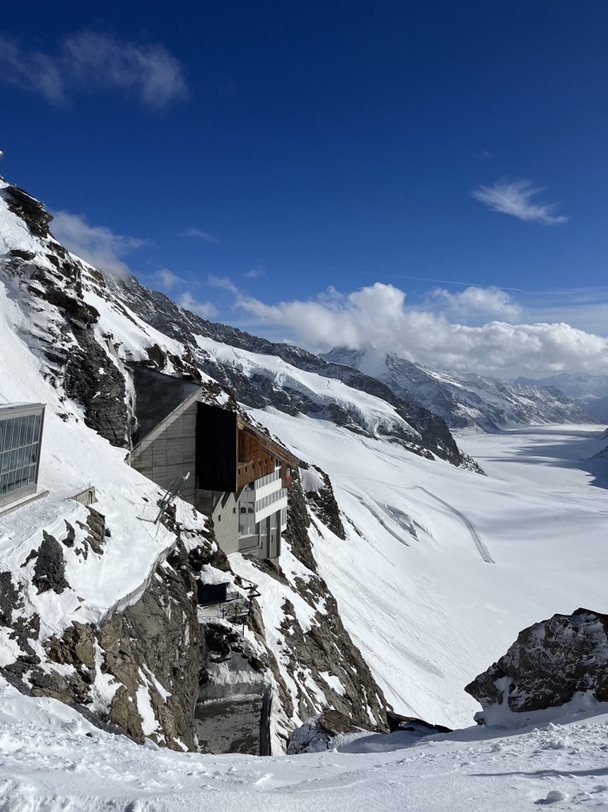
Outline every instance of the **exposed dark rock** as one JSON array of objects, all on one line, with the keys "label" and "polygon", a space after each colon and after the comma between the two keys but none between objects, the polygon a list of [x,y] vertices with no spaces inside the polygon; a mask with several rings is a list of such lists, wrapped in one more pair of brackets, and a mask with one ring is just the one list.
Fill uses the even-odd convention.
[{"label": "exposed dark rock", "polygon": [[9,571],[0,572],[0,626],[5,626],[9,627],[12,625],[13,613],[19,608],[23,607],[23,600],[18,588],[12,583],[12,576]]},{"label": "exposed dark rock", "polygon": [[49,696],[68,703],[85,703],[91,700],[90,690],[95,677],[95,630],[93,626],[75,622],[65,630],[61,639],[54,635],[44,642],[50,662],[72,667],[61,672],[51,669],[34,669],[28,674],[33,696]]},{"label": "exposed dark rock", "polygon": [[344,540],[346,535],[339,508],[335,498],[330,478],[322,469],[315,465],[311,466],[316,470],[323,482],[323,486],[316,490],[307,492],[306,497],[310,506],[315,514],[335,535]]},{"label": "exposed dark rock", "polygon": [[16,257],[28,261],[34,259],[35,255],[33,252],[21,249],[13,249],[9,252],[12,257]]},{"label": "exposed dark rock", "polygon": [[[305,633],[301,627],[292,604],[286,599],[282,608],[285,618],[280,627],[286,642],[287,667],[300,688],[298,699],[300,718],[306,718],[318,712],[318,697],[310,692],[307,683],[310,678],[325,696],[328,706],[340,711],[356,725],[381,731],[386,731],[386,701],[370,670],[343,625],[336,602],[322,578],[312,575],[307,581],[298,583],[302,597],[317,610],[314,620]],[[323,678],[322,673],[337,677],[342,687],[338,692]]]},{"label": "exposed dark rock", "polygon": [[[291,550],[295,557],[310,570],[316,574],[317,566],[312,550],[308,534],[308,529],[310,525],[310,521],[304,496],[297,473],[294,472],[292,484],[288,492],[288,502],[287,527],[283,535],[284,541],[289,544]],[[306,462],[299,465],[307,466]]]},{"label": "exposed dark rock", "polygon": [[79,347],[70,353],[65,367],[64,388],[67,396],[82,404],[85,411],[85,423],[114,445],[124,447],[129,445],[128,419],[124,376],[96,341],[93,332],[74,325],[73,331]]},{"label": "exposed dark rock", "polygon": [[578,609],[571,615],[555,615],[550,619],[533,625],[520,632],[516,641],[503,656],[486,671],[466,686],[465,690],[481,703],[484,711],[483,719],[491,724],[504,710],[520,714],[564,706],[579,692],[588,694],[599,702],[608,702],[608,616],[585,609]]},{"label": "exposed dark rock", "polygon": [[67,520],[63,520],[66,526],[66,536],[62,540],[62,542],[65,546],[70,548],[74,546],[75,540],[75,529]]},{"label": "exposed dark rock", "polygon": [[23,587],[18,583],[13,583],[11,572],[0,572],[0,625],[10,629],[9,638],[16,641],[23,654],[18,658],[16,663],[10,664],[4,669],[0,669],[3,674],[13,673],[13,677],[20,677],[29,666],[37,664],[39,660],[30,642],[38,638],[40,630],[40,616],[36,613],[29,614],[24,612],[25,604],[23,596]]},{"label": "exposed dark rock", "polygon": [[348,716],[334,709],[329,709],[305,721],[303,725],[295,730],[290,737],[287,750],[288,755],[326,751],[331,747],[332,741],[336,736],[362,732],[364,728],[355,725]]},{"label": "exposed dark rock", "polygon": [[52,219],[52,215],[45,209],[42,203],[17,186],[9,185],[6,190],[8,193],[7,204],[10,210],[25,221],[33,234],[40,237],[45,237],[49,236],[48,226]]},{"label": "exposed dark rock", "polygon": [[198,383],[202,383],[202,377],[198,369],[195,364],[195,360],[189,347],[186,347],[184,354],[180,357],[161,348],[157,343],[146,348],[150,366],[154,367],[158,372],[163,372],[170,363],[183,379],[187,377]]},{"label": "exposed dark rock", "polygon": [[86,424],[114,444],[120,446],[128,445],[126,389],[123,373],[108,351],[98,343],[93,328],[99,319],[99,312],[84,301],[82,285],[82,264],[71,258],[59,244],[53,241],[48,243],[53,253],[48,253],[47,257],[55,256],[56,272],[14,255],[7,268],[20,285],[29,291],[30,299],[19,300],[20,306],[33,309],[37,300],[43,300],[59,310],[62,319],[49,322],[46,333],[37,333],[29,337],[31,344],[45,356],[54,372],[53,379],[56,387],[63,385],[66,395],[82,405]]},{"label": "exposed dark rock", "polygon": [[85,539],[85,547],[83,552],[85,559],[87,554],[87,548],[91,549],[97,554],[101,555],[104,551],[104,546],[109,530],[106,526],[104,516],[92,507],[87,506],[88,514],[86,524],[78,523],[82,529],[87,531],[87,535]]},{"label": "exposed dark rock", "polygon": [[440,725],[432,724],[415,717],[409,717],[398,714],[390,710],[387,714],[387,719],[389,728],[389,732],[394,732],[399,730],[411,732],[422,732],[425,736],[434,733],[450,733],[453,729]]},{"label": "exposed dark rock", "polygon": [[43,540],[39,548],[32,582],[38,588],[38,594],[51,590],[59,594],[70,586],[64,576],[65,566],[61,544],[43,529]]}]

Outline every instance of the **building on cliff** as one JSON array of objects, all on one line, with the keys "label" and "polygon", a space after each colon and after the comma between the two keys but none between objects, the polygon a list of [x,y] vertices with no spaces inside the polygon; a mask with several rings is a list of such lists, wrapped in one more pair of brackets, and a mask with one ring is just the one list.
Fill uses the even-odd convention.
[{"label": "building on cliff", "polygon": [[9,404],[0,406],[0,509],[36,493],[37,486],[45,405],[41,404]]},{"label": "building on cliff", "polygon": [[179,496],[213,519],[217,541],[226,554],[240,552],[260,558],[278,559],[281,547],[281,534],[286,525],[287,489],[291,482],[291,471],[297,464],[297,459],[279,444],[231,410],[206,402],[202,387],[192,381],[168,376],[146,367],[133,367],[138,427],[129,459],[131,466],[167,490],[182,480]]}]

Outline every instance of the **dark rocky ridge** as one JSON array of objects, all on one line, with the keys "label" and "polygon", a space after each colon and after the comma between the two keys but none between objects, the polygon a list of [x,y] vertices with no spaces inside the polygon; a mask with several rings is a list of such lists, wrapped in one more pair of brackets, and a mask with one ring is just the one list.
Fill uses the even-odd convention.
[{"label": "dark rocky ridge", "polygon": [[[45,302],[56,308],[59,317],[29,336],[32,346],[47,359],[49,367],[48,377],[56,386],[64,389],[67,396],[83,406],[85,423],[115,445],[127,446],[129,442],[126,394],[124,375],[108,346],[102,347],[96,340],[94,329],[99,320],[99,313],[83,300],[82,278],[83,265],[72,257],[49,233],[48,227],[52,217],[38,201],[16,187],[9,186],[6,191],[6,199],[12,211],[22,217],[32,234],[42,239],[45,250],[44,257],[51,267],[45,267],[35,262],[35,255],[18,249],[12,251],[10,260],[4,264],[4,271],[14,286],[27,296],[18,298],[20,306],[28,311],[26,315],[36,324],[37,299]],[[104,285],[104,277],[98,272],[91,272],[97,275],[97,283]]]},{"label": "dark rocky ridge", "polygon": [[[398,415],[419,433],[418,438],[407,432],[393,429],[390,438],[403,444],[415,453],[426,455],[435,455],[455,465],[476,468],[475,463],[459,450],[444,420],[422,407],[394,394],[385,384],[354,369],[326,361],[298,347],[283,343],[274,343],[226,325],[213,323],[181,308],[162,293],[149,290],[132,277],[127,280],[108,280],[109,287],[145,321],[176,340],[196,345],[195,335],[199,335],[245,350],[265,355],[273,355],[302,370],[341,380],[349,386],[377,397],[393,406]],[[206,373],[234,391],[239,401],[256,409],[269,405],[290,414],[316,414],[320,407],[301,393],[285,387],[277,389],[268,378],[259,375],[247,376],[235,369],[221,363],[199,350],[196,354],[198,366]],[[355,412],[334,408],[329,417],[333,422],[359,432],[366,431]]]},{"label": "dark rocky ridge", "polygon": [[[337,603],[323,578],[319,575],[308,531],[310,523],[300,483],[297,478],[289,489],[288,522],[284,543],[307,569],[306,575],[296,577],[291,586],[314,611],[313,619],[308,629],[304,630],[297,616],[292,602],[286,598],[282,608],[284,616],[281,626],[286,645],[283,655],[287,662],[287,670],[297,684],[297,714],[303,720],[315,715],[320,710],[318,701],[307,686],[310,678],[317,686],[317,690],[326,695],[327,703],[321,710],[333,709],[348,717],[352,726],[384,732],[388,730],[387,713],[389,709],[382,691],[342,623]],[[327,492],[322,516],[317,514],[322,524],[317,526],[321,533],[325,530],[343,530],[338,508],[332,493]],[[274,563],[255,561],[257,566],[282,583],[288,583],[285,573]],[[339,678],[341,688],[337,691],[321,676],[328,673]]]},{"label": "dark rocky ridge", "polygon": [[[196,748],[193,710],[213,652],[237,652],[247,658],[251,667],[274,679],[286,734],[294,726],[293,715],[308,716],[324,709],[324,702],[339,708],[359,725],[386,730],[386,702],[368,667],[343,627],[335,600],[319,575],[308,535],[309,514],[298,484],[291,491],[287,538],[307,573],[289,582],[282,571],[268,563],[260,566],[314,609],[311,630],[303,628],[288,597],[283,603],[284,616],[281,628],[285,642],[285,667],[279,665],[267,643],[259,605],[254,607],[248,623],[259,644],[256,654],[234,630],[202,636],[196,613],[194,579],[206,563],[222,569],[237,583],[227,561],[221,559],[211,538],[202,535],[197,542],[182,546],[183,527],[167,525],[176,534],[175,548],[143,585],[141,598],[123,611],[118,609],[98,626],[73,621],[60,635],[40,640],[40,618],[26,613],[23,588],[4,572],[0,586],[6,587],[0,619],[17,642],[22,653],[3,672],[27,691],[90,707],[104,722],[114,723],[139,742],[145,733],[135,697],[146,686],[159,727],[152,736],[159,744]],[[47,233],[50,219],[39,202],[26,196],[19,211],[42,246],[39,255],[16,247],[0,268],[24,314],[23,336],[34,353],[45,360],[42,374],[58,392],[68,420],[80,419],[74,401],[82,407],[86,424],[116,445],[128,445],[131,429],[128,398],[129,366],[119,358],[120,336],[99,333],[99,312],[84,301],[85,290],[94,290],[133,323],[122,302],[129,303],[122,287],[72,257]],[[59,592],[72,589],[65,576],[65,557],[104,555],[104,545],[112,530],[101,513],[89,508],[85,539],[75,548],[75,529],[66,522],[65,533],[39,538],[31,570],[39,588]],[[267,379],[251,381],[224,366],[215,372],[228,383],[235,380],[260,406],[277,401],[290,410],[318,408],[293,392],[276,391]],[[170,367],[196,380],[201,357],[185,345],[182,356],[170,354],[150,340],[147,363],[156,369]],[[325,522],[339,535],[342,522],[328,482],[314,500],[315,522],[321,533]],[[166,332],[183,341],[188,339],[187,325],[192,317],[161,296],[168,311],[162,317]],[[104,674],[116,689],[104,706],[93,690]],[[132,281],[143,305],[153,309],[158,296]],[[286,354],[307,357],[312,365],[319,363],[315,356],[281,345]],[[354,430],[360,430],[350,413],[334,416]],[[328,673],[339,680],[342,687],[334,688],[321,676]],[[413,443],[413,451],[430,454],[422,445]],[[218,324],[219,333],[239,333]],[[196,332],[204,334],[197,319]]]}]

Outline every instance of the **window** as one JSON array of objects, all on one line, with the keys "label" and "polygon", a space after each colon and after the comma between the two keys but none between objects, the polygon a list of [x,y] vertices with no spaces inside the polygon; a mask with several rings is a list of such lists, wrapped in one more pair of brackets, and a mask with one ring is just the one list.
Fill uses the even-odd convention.
[{"label": "window", "polygon": [[0,408],[0,505],[11,501],[27,489],[34,491],[37,477],[44,406],[40,405],[11,406]]}]

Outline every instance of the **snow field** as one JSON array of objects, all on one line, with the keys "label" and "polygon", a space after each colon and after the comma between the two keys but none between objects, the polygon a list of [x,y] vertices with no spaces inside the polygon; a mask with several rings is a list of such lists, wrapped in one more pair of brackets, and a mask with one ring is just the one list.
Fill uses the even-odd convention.
[{"label": "snow field", "polygon": [[[270,409],[252,413],[303,459],[313,461],[330,475],[339,506],[346,516],[347,538],[344,542],[322,527],[314,548],[321,572],[337,599],[344,622],[396,711],[452,727],[467,726],[480,706],[462,688],[504,653],[522,628],[556,613],[568,613],[581,606],[607,613],[608,597],[605,586],[608,563],[605,530],[608,513],[604,490],[590,486],[595,477],[579,465],[576,439],[589,443],[588,451],[603,447],[599,427],[546,427],[496,435],[467,434],[459,438],[463,448],[487,468],[488,477],[460,470],[445,463],[417,457],[396,445],[359,436],[325,422],[301,416],[294,418]],[[574,459],[545,458],[545,464],[537,464],[543,445],[569,450]],[[494,562],[484,560],[479,540]],[[532,465],[527,461],[532,449],[536,455]]]},{"label": "snow field", "polygon": [[496,812],[518,812],[555,802],[555,809],[608,809],[608,715],[581,714],[515,733],[475,727],[449,734],[416,739],[405,733],[345,737],[333,751],[292,757],[202,756],[139,745],[96,729],[69,707],[50,699],[24,697],[0,679],[0,812],[181,812],[213,809],[219,812],[283,812],[287,809],[302,812],[319,807],[330,812],[357,811],[469,812],[486,809]]}]

